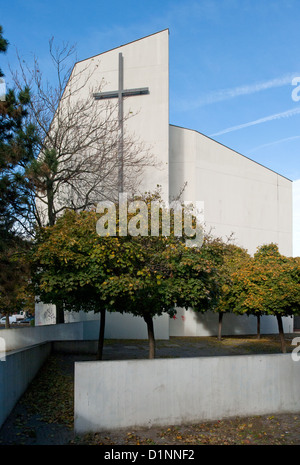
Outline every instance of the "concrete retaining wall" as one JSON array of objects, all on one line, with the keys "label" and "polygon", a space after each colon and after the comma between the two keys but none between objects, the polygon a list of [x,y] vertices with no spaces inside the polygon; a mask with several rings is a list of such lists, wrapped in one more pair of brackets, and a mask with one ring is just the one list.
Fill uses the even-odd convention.
[{"label": "concrete retaining wall", "polygon": [[[0,339],[4,344],[7,351],[14,350],[49,341],[62,341],[67,340],[71,341],[90,340],[98,340],[100,323],[98,318],[90,321],[85,321],[55,325],[49,325],[30,327],[17,327],[5,330],[5,329],[0,330]],[[124,314],[124,315],[108,313],[106,318],[105,335],[105,339],[148,339],[146,322],[142,318]],[[154,319],[154,327],[156,339],[169,339],[169,315],[164,315]]]},{"label": "concrete retaining wall", "polygon": [[257,415],[271,413],[300,412],[300,362],[293,361],[290,354],[261,355],[196,358],[89,362],[76,362],[75,367],[75,431],[79,433],[129,427],[176,424],[218,419],[235,416]]},{"label": "concrete retaining wall", "polygon": [[0,369],[0,428],[15,405],[37,373],[39,369],[51,352],[51,343],[46,343],[41,345],[33,346],[30,348],[17,351],[5,355],[1,354]]},{"label": "concrete retaining wall", "polygon": [[37,327],[13,327],[9,329],[1,329],[0,334],[0,339],[5,342],[2,344],[6,352],[19,349],[54,340],[82,340],[83,336],[83,323],[73,323],[69,324],[52,325]]}]

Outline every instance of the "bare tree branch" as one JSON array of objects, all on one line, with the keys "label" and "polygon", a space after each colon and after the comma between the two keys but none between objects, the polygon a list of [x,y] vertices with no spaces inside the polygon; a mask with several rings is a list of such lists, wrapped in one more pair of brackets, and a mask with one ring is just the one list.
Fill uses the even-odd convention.
[{"label": "bare tree branch", "polygon": [[[34,187],[36,199],[36,210],[34,216],[38,224],[54,224],[58,215],[65,209],[69,208],[77,210],[93,209],[100,200],[105,199],[117,200],[118,192],[118,162],[119,126],[117,104],[110,100],[95,101],[93,95],[95,91],[99,92],[99,85],[95,90],[91,84],[91,78],[98,67],[93,60],[88,60],[79,67],[69,64],[75,52],[75,47],[64,44],[60,47],[55,47],[53,37],[49,42],[50,55],[57,75],[57,85],[54,86],[44,79],[37,59],[35,57],[33,66],[28,66],[18,54],[19,72],[12,73],[14,82],[18,89],[28,86],[31,90],[30,110],[28,118],[37,127],[40,143],[37,159],[27,170],[26,175]],[[145,167],[156,165],[154,157],[141,141],[126,132],[123,139],[123,152],[124,188],[129,192],[135,192],[139,186]],[[124,123],[136,115],[129,113],[124,118]]]}]

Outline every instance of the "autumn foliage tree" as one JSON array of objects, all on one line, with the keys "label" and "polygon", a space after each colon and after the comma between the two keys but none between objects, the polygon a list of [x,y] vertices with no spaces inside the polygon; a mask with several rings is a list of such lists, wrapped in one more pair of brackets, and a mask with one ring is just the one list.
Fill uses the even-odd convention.
[{"label": "autumn foliage tree", "polygon": [[286,352],[284,335],[282,317],[296,315],[300,313],[300,268],[298,259],[284,256],[280,253],[276,244],[262,245],[253,256],[248,258],[246,262],[231,274],[231,284],[223,298],[226,306],[231,307],[236,314],[271,315],[275,316],[277,319],[282,352]]},{"label": "autumn foliage tree", "polygon": [[233,313],[236,307],[236,300],[239,296],[238,291],[236,293],[232,286],[233,282],[238,272],[243,269],[248,265],[251,258],[247,250],[229,242],[224,249],[222,256],[223,260],[219,265],[219,271],[222,281],[222,292],[216,310],[219,316],[218,329],[218,340],[222,340],[222,326],[224,315],[227,313]]}]

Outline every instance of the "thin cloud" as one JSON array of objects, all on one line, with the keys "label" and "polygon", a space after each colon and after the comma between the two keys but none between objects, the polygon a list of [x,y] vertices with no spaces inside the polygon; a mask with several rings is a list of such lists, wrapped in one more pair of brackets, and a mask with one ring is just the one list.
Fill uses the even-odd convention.
[{"label": "thin cloud", "polygon": [[179,102],[179,106],[181,106],[181,110],[189,110],[194,109],[199,107],[242,96],[248,95],[267,90],[274,88],[281,87],[287,85],[292,85],[292,81],[294,77],[299,75],[299,73],[293,73],[269,80],[253,84],[238,86],[233,88],[217,90],[195,100],[189,104],[184,101]]},{"label": "thin cloud", "polygon": [[300,137],[300,135],[296,136],[293,136],[268,143],[260,145],[249,150],[249,152],[253,153],[254,152],[263,148],[267,148],[266,147],[275,145],[286,142],[299,139]]},{"label": "thin cloud", "polygon": [[291,117],[300,113],[300,107],[298,107],[286,111],[284,112],[278,113],[262,118],[246,123],[228,128],[225,129],[216,133],[210,135],[209,137],[213,137],[221,135],[238,130],[246,128],[252,126],[279,119]]}]

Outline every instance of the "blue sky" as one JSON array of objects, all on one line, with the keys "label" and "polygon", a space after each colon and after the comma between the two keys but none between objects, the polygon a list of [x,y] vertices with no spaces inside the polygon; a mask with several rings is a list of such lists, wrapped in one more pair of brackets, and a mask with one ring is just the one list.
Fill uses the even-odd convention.
[{"label": "blue sky", "polygon": [[44,74],[51,68],[47,42],[53,35],[57,43],[68,42],[77,46],[77,58],[80,60],[167,28],[170,32],[170,123],[196,130],[245,155],[292,180],[300,180],[300,102],[292,99],[293,90],[300,96],[291,80],[300,76],[300,0],[157,0],[139,1],[101,0],[69,1],[11,0],[0,6],[0,22],[4,29],[4,36],[11,42],[8,52],[1,60],[0,67],[6,71],[6,78],[9,82],[8,61],[13,70],[16,64],[15,49],[29,62],[34,54],[39,58]]}]

